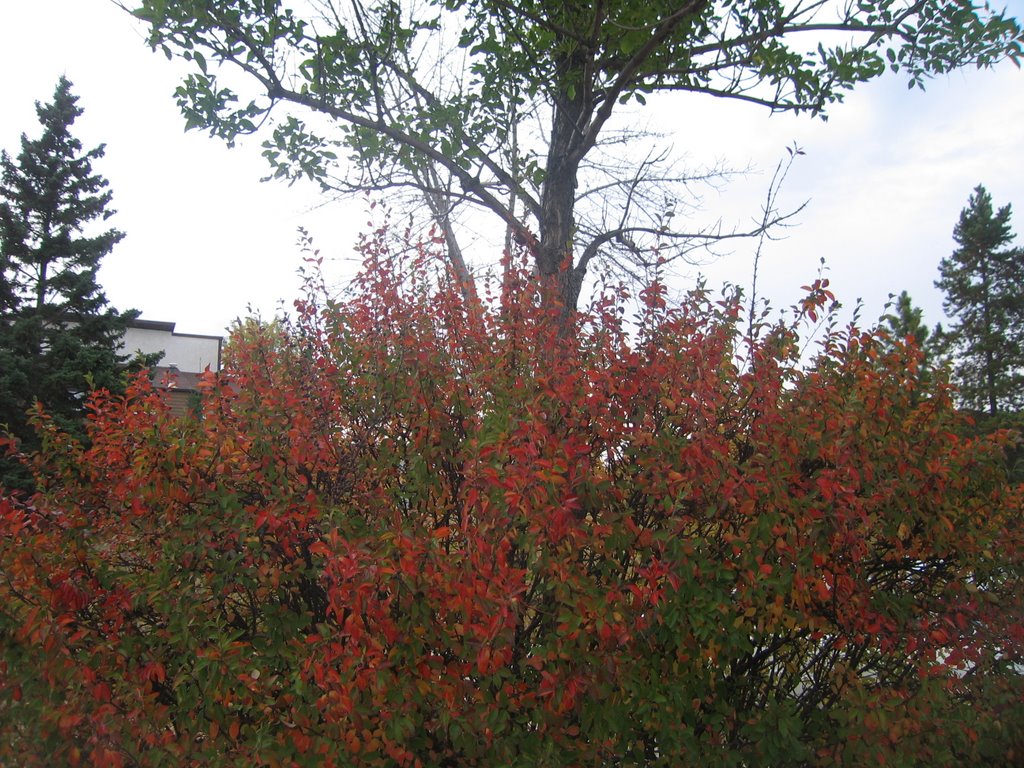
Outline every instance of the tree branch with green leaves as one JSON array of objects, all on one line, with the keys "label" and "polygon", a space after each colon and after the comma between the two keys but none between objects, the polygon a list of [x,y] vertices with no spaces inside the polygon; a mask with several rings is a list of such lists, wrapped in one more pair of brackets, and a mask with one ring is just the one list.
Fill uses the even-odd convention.
[{"label": "tree branch with green leaves", "polygon": [[[989,67],[1007,58],[1018,64],[1024,39],[1018,22],[989,6],[962,0],[866,0],[857,4],[800,0],[563,2],[488,0],[435,0],[374,2],[327,0],[290,7],[282,0],[232,0],[192,1],[142,0],[131,12],[149,26],[149,44],[197,66],[177,93],[188,127],[202,128],[231,141],[270,122],[274,137],[266,149],[276,177],[309,177],[328,188],[348,162],[354,180],[367,168],[385,168],[396,186],[433,179],[454,179],[452,203],[427,209],[451,213],[463,199],[493,215],[530,247],[541,279],[555,282],[554,298],[571,311],[579,300],[577,276],[596,255],[586,251],[596,241],[609,256],[618,238],[604,237],[591,210],[578,207],[580,186],[587,187],[587,163],[617,119],[631,118],[651,94],[670,93],[690,100],[700,95],[737,100],[775,111],[804,112],[821,116],[854,87],[890,71],[905,74],[911,87],[921,87],[927,78],[965,66]],[[685,198],[686,189],[667,185],[665,195]],[[662,256],[686,251],[686,237],[668,238],[681,247]],[[662,182],[642,178],[641,182],[658,189]],[[679,232],[696,229],[690,221]]]}]

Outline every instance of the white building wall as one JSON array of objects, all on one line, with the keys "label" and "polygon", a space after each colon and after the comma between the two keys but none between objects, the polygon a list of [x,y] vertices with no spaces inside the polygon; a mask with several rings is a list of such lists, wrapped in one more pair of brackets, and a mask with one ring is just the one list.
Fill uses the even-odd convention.
[{"label": "white building wall", "polygon": [[213,371],[219,371],[222,337],[173,333],[174,323],[137,320],[126,332],[122,344],[122,354],[132,355],[137,351],[147,354],[163,352],[164,356],[157,365],[169,367],[174,366],[184,372],[201,373],[208,367]]}]

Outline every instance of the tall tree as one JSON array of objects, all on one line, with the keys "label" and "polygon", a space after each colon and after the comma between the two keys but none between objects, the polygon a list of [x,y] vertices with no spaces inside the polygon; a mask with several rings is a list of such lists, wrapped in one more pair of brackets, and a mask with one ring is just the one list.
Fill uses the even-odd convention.
[{"label": "tall tree", "polygon": [[[1019,58],[1023,34],[1016,21],[968,0],[870,0],[842,3],[801,0],[573,0],[514,2],[506,0],[319,0],[290,9],[284,0],[219,0],[201,3],[141,0],[134,14],[149,24],[151,46],[192,61],[196,67],[176,93],[189,127],[202,127],[230,141],[270,121],[274,128],[265,149],[277,175],[291,179],[306,175],[334,188],[410,187],[422,191],[443,229],[454,271],[466,281],[470,278],[450,235],[453,211],[466,203],[493,213],[531,253],[537,274],[555,287],[555,299],[575,308],[584,274],[598,255],[624,265],[645,265],[650,246],[659,241],[661,258],[735,233],[715,226],[688,228],[680,200],[664,191],[664,181],[685,177],[659,165],[660,156],[639,154],[635,132],[616,130],[620,106],[666,91],[740,100],[778,111],[821,113],[850,89],[891,69],[906,72],[912,85],[964,65],[988,66],[1004,57]],[[242,88],[257,97],[240,100],[228,73],[233,68],[248,76]],[[355,159],[353,176],[335,177],[340,152]],[[601,152],[605,140],[619,141],[613,151]],[[693,102],[686,119],[701,120]],[[315,128],[296,115],[314,115]]]},{"label": "tall tree", "polygon": [[[68,80],[60,78],[51,103],[35,105],[43,133],[37,140],[22,135],[20,152],[16,161],[5,151],[0,156],[0,302],[0,425],[31,447],[34,439],[25,414],[37,400],[65,427],[73,427],[83,414],[84,394],[92,387],[119,388],[122,384],[123,359],[117,353],[126,325],[137,313],[121,313],[109,307],[96,278],[100,262],[125,235],[114,228],[98,231],[96,225],[111,217],[109,182],[92,171],[92,162],[105,154],[103,145],[85,152],[70,129],[81,112]],[[13,466],[0,466],[0,482],[12,480]]]},{"label": "tall tree", "polygon": [[1010,225],[1011,211],[1010,204],[994,211],[991,196],[980,184],[974,191],[954,230],[954,239],[959,247],[940,263],[940,278],[935,284],[945,292],[944,310],[956,319],[950,331],[955,353],[954,375],[964,403],[994,416],[1007,409],[1020,408],[1024,400],[1024,249],[1008,247],[1014,238]]},{"label": "tall tree", "polygon": [[888,349],[893,349],[896,342],[911,341],[920,354],[916,364],[919,369],[919,376],[922,381],[930,382],[936,369],[943,367],[946,356],[946,333],[941,324],[937,324],[930,330],[924,321],[922,308],[915,306],[908,292],[904,290],[896,299],[895,305],[891,306],[891,310],[882,316],[880,326],[889,337]]}]

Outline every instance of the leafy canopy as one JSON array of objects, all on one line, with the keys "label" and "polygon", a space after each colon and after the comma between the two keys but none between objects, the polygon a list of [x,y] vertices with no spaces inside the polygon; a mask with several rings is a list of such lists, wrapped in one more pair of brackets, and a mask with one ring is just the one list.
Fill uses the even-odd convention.
[{"label": "leafy canopy", "polygon": [[[828,333],[808,369],[799,365],[799,325],[766,327],[747,339],[739,301],[696,291],[682,307],[669,308],[658,284],[645,290],[637,335],[624,330],[622,292],[611,290],[596,300],[570,340],[549,332],[551,309],[536,302],[529,270],[510,265],[494,310],[465,300],[461,291],[431,278],[438,245],[394,254],[383,230],[363,244],[367,264],[354,297],[339,303],[312,291],[290,329],[246,323],[233,343],[231,380],[206,379],[201,419],[177,421],[143,379],[124,396],[94,395],[87,448],[41,418],[44,450],[34,461],[40,490],[30,503],[0,496],[0,761],[22,764],[406,766],[1014,764],[1024,747],[1021,493],[1004,479],[1001,436],[961,439],[949,388],[917,376],[915,347],[852,327]],[[832,296],[819,282],[800,309],[810,319]]]},{"label": "leafy canopy", "polygon": [[[624,103],[644,104],[650,94],[671,92],[737,99],[776,110],[821,114],[850,89],[891,69],[906,75],[911,86],[964,65],[989,66],[1004,58],[1019,59],[1023,34],[1015,19],[967,0],[864,0],[856,3],[795,0],[616,0],[612,2],[472,0],[381,1],[337,0],[292,4],[279,0],[142,0],[133,13],[149,26],[151,46],[195,63],[176,95],[189,128],[203,128],[230,141],[267,125],[266,155],[276,176],[293,180],[305,176],[331,189],[418,189],[444,231],[451,264],[464,284],[471,278],[454,233],[458,214],[466,205],[490,211],[532,253],[540,276],[556,276],[564,305],[575,308],[586,269],[599,254],[627,273],[644,274],[651,244],[660,240],[662,258],[738,233],[684,220],[692,175],[674,169],[671,155],[641,155],[642,135],[611,120]],[[699,102],[685,112],[700,120]]]}]

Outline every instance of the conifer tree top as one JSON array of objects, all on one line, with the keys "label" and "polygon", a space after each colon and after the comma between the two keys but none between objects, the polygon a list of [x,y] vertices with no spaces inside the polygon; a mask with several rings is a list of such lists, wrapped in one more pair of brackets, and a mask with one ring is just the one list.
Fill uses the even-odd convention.
[{"label": "conifer tree top", "polygon": [[1011,208],[1008,204],[995,210],[991,196],[983,185],[978,185],[970,197],[953,231],[957,249],[940,263],[940,278],[935,284],[945,292],[943,305],[946,312],[957,319],[950,332],[959,354],[954,373],[964,403],[992,415],[1024,405],[1024,358],[1021,351],[1024,341],[1024,250],[1010,247],[1015,237],[1010,226]]},{"label": "conifer tree top", "polygon": [[[34,446],[35,438],[26,416],[37,401],[65,427],[74,430],[82,419],[85,396],[90,388],[123,389],[124,360],[118,354],[126,323],[138,313],[121,313],[110,307],[97,279],[100,262],[125,235],[103,224],[114,212],[110,207],[112,196],[107,180],[93,171],[92,162],[105,154],[103,145],[86,151],[72,132],[73,123],[82,113],[68,78],[60,77],[52,101],[35,105],[42,132],[36,139],[23,134],[17,159],[0,152],[0,357],[0,428],[15,435],[26,449]],[[0,485],[5,482],[8,467],[0,462]]]}]

